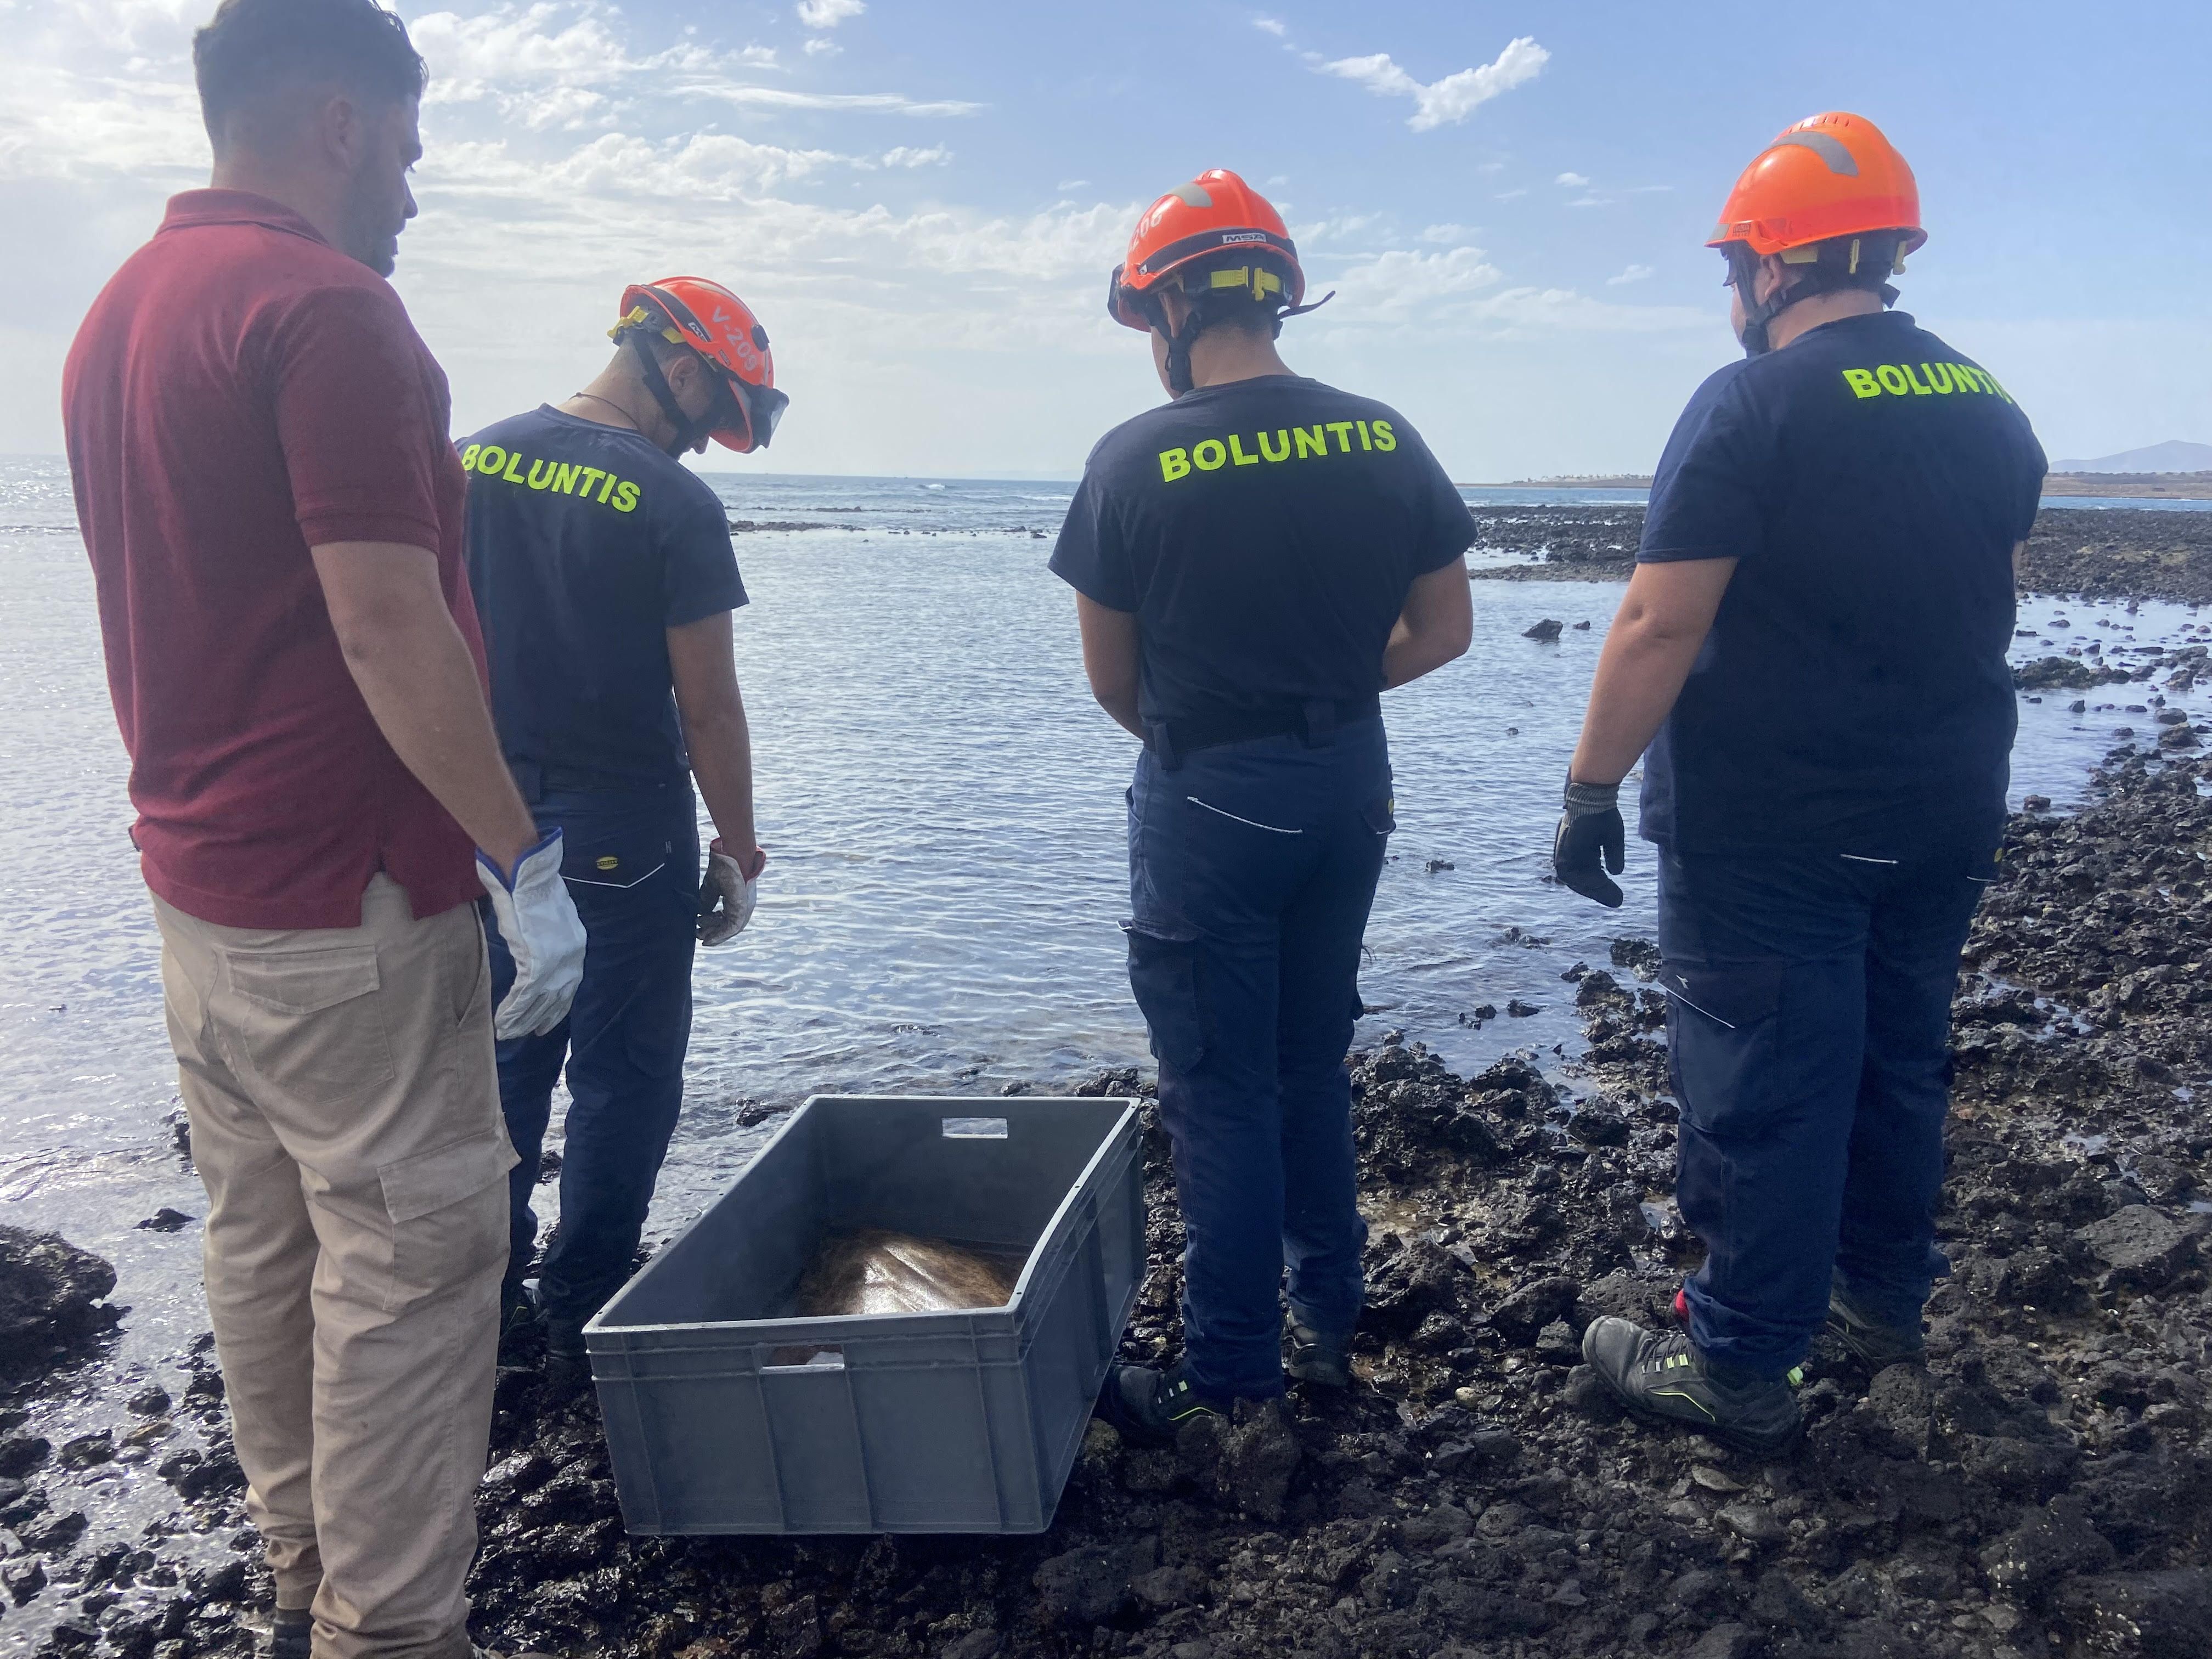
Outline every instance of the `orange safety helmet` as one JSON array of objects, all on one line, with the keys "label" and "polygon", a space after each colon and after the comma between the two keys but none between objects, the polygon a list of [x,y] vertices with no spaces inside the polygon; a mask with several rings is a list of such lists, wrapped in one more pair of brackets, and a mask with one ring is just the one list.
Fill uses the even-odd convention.
[{"label": "orange safety helmet", "polygon": [[1916,179],[1904,158],[1871,120],[1848,112],[1832,112],[1810,117],[1785,130],[1745,169],[1730,193],[1706,246],[1718,248],[1741,242],[1757,256],[1781,255],[1838,239],[1881,233],[1899,233],[1898,259],[1924,244]]},{"label": "orange safety helmet", "polygon": [[[621,315],[610,337],[635,345],[642,376],[678,432],[675,453],[703,448],[707,438],[741,453],[768,447],[789,399],[775,388],[768,334],[750,308],[728,289],[709,280],[690,276],[675,276],[627,288],[621,300]],[[678,405],[646,339],[649,334],[689,348],[721,373],[727,392],[701,417],[688,416]]]},{"label": "orange safety helmet", "polygon": [[1170,331],[1158,295],[1170,285],[1204,292],[1242,290],[1256,304],[1275,304],[1278,320],[1317,308],[1303,303],[1307,284],[1294,243],[1275,207],[1233,171],[1211,169],[1158,198],[1138,221],[1124,260],[1110,274],[1107,310],[1115,321],[1142,331],[1157,331],[1168,338],[1167,369],[1170,392],[1177,398],[1193,388],[1188,349],[1210,319],[1195,313],[1179,333]]},{"label": "orange safety helmet", "polygon": [[1217,268],[1210,274],[1209,288],[1247,288],[1256,301],[1278,293],[1293,311],[1302,304],[1306,283],[1294,243],[1275,207],[1234,172],[1217,167],[1160,197],[1139,219],[1132,234],[1124,262],[1112,272],[1107,310],[1115,320],[1138,331],[1151,331],[1156,310],[1146,300],[1172,274],[1212,256],[1249,252],[1258,257],[1245,269]]}]

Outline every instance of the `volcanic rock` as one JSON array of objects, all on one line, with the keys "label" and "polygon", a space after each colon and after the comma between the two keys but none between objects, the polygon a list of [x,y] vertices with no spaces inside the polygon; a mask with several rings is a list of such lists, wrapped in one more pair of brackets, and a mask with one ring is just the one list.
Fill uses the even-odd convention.
[{"label": "volcanic rock", "polygon": [[35,1234],[9,1226],[0,1226],[0,1375],[19,1375],[51,1356],[56,1347],[111,1328],[120,1317],[119,1311],[101,1304],[117,1283],[112,1265],[52,1234]]}]

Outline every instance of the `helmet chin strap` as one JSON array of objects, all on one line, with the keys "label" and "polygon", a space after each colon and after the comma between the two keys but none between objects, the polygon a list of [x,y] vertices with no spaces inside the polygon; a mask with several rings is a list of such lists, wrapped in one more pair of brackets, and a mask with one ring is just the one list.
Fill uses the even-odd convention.
[{"label": "helmet chin strap", "polygon": [[1141,302],[1146,319],[1167,343],[1165,367],[1170,398],[1178,399],[1195,388],[1190,358],[1190,347],[1206,326],[1200,311],[1194,305],[1182,331],[1173,328],[1165,307],[1157,294],[1146,294]]},{"label": "helmet chin strap", "polygon": [[[1778,289],[1763,303],[1754,301],[1760,258],[1747,246],[1738,244],[1729,247],[1729,284],[1735,289],[1744,309],[1745,325],[1740,337],[1747,356],[1755,358],[1771,351],[1771,325],[1782,313],[1797,303],[1842,289],[1832,269],[1814,263],[1796,267],[1806,273],[1804,279],[1787,288]],[[1878,293],[1886,308],[1894,305],[1900,296],[1895,288],[1886,283],[1877,289],[1865,290]],[[1857,272],[1859,254],[1855,242],[1851,271]]]},{"label": "helmet chin strap", "polygon": [[1731,284],[1735,289],[1746,319],[1740,337],[1747,357],[1756,358],[1771,350],[1771,323],[1798,297],[1790,289],[1778,289],[1763,303],[1755,299],[1760,259],[1749,248],[1738,245],[1728,250]]},{"label": "helmet chin strap", "polygon": [[[1179,398],[1195,389],[1190,356],[1191,346],[1208,325],[1203,310],[1194,303],[1183,329],[1179,331],[1170,326],[1164,307],[1156,295],[1146,295],[1147,315],[1155,329],[1168,341],[1165,366],[1171,398]],[[1284,309],[1277,313],[1275,325],[1279,332],[1282,320],[1316,311],[1336,295],[1334,289],[1317,301]]]},{"label": "helmet chin strap", "polygon": [[714,428],[714,408],[695,418],[685,413],[665,376],[644,330],[631,330],[625,337],[636,359],[640,376],[676,432],[665,452],[674,459],[699,447]]}]

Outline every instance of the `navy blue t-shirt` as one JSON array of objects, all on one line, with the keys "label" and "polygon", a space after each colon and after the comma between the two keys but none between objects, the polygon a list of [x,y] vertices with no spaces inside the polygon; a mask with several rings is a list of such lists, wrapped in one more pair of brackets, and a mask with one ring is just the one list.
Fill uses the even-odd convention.
[{"label": "navy blue t-shirt", "polygon": [[1418,434],[1391,408],[1303,377],[1268,376],[1200,389],[1119,425],[1095,447],[1060,533],[1049,568],[1088,599],[1139,617],[1141,713],[1146,720],[1171,721],[1204,714],[1273,712],[1323,699],[1351,702],[1381,689],[1383,651],[1414,580],[1458,559],[1476,538],[1472,514]]},{"label": "navy blue t-shirt", "polygon": [[585,421],[544,406],[489,427],[466,441],[461,454],[468,475],[467,565],[487,647],[495,723],[507,760],[566,769],[611,787],[672,782],[689,770],[673,693],[665,631],[746,604],[723,505],[703,481],[632,430]]},{"label": "navy blue t-shirt", "polygon": [[1730,364],[1701,386],[1678,422],[1655,477],[1638,561],[1739,560],[1685,690],[1645,758],[1641,833],[1680,852],[1812,849],[1887,859],[1932,846],[1992,844],[2002,829],[2017,708],[2006,655],[2014,622],[2014,549],[2031,530],[2047,464],[2028,420],[1994,378],[1903,313],[1885,313],[1828,322],[1771,354]]}]

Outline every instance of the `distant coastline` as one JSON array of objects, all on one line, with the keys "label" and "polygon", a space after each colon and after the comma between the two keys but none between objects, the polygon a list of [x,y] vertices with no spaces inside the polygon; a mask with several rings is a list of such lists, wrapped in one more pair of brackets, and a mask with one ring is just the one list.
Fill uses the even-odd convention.
[{"label": "distant coastline", "polygon": [[[2042,493],[2047,497],[2212,500],[2212,471],[2163,473],[2052,473],[2046,477]],[[1504,483],[1457,483],[1462,489],[1649,489],[1652,481],[1649,476],[1620,475],[1589,475],[1527,479]]]}]

